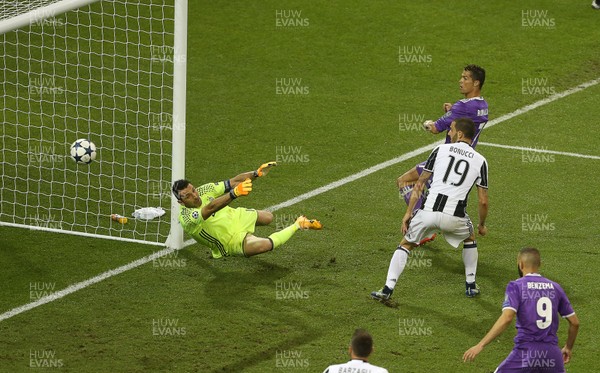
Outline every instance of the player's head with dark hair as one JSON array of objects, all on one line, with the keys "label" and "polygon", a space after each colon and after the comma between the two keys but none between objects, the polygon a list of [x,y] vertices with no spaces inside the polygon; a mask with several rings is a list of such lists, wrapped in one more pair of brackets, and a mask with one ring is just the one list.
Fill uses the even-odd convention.
[{"label": "player's head with dark hair", "polygon": [[366,360],[371,353],[373,349],[373,341],[372,337],[367,330],[363,329],[356,329],[352,337],[351,344],[351,356],[358,358],[362,358]]},{"label": "player's head with dark hair", "polygon": [[478,89],[482,89],[483,86],[485,81],[485,70],[481,67],[477,65],[473,64],[470,64],[464,67],[464,71],[470,72],[472,80],[475,81],[479,81]]},{"label": "player's head with dark hair", "polygon": [[199,207],[202,203],[197,191],[189,181],[185,179],[181,179],[174,182],[172,187],[172,191],[179,203],[191,208]]},{"label": "player's head with dark hair", "polygon": [[452,122],[450,130],[448,133],[453,143],[460,141],[468,141],[470,144],[475,135],[475,125],[473,121],[469,118],[460,118]]},{"label": "player's head with dark hair", "polygon": [[190,183],[187,179],[181,179],[174,182],[172,187],[172,191],[175,196],[177,200],[181,200],[181,196],[180,196],[179,192],[185,189]]},{"label": "player's head with dark hair", "polygon": [[541,258],[540,253],[538,249],[533,247],[524,247],[519,251],[518,258],[518,265],[519,273],[522,278],[523,274],[523,270],[525,270],[529,273],[536,272],[541,265]]}]

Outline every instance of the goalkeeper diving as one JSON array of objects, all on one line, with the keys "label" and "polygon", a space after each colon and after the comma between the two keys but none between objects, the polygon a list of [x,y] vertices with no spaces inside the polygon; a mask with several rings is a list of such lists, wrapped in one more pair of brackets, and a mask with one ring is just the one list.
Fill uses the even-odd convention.
[{"label": "goalkeeper diving", "polygon": [[298,217],[295,223],[265,238],[258,237],[253,235],[256,226],[269,225],[273,219],[273,214],[269,211],[244,208],[233,208],[228,205],[235,199],[241,196],[246,196],[251,192],[253,187],[252,180],[265,176],[278,163],[274,162],[268,162],[260,166],[257,170],[243,173],[225,181],[205,184],[196,189],[187,179],[178,180],[173,184],[172,191],[181,206],[179,220],[184,230],[198,242],[210,248],[214,259],[229,256],[240,256],[249,257],[273,250],[288,241],[298,230],[315,229],[322,229],[322,224],[317,220],[310,220],[303,216]]}]

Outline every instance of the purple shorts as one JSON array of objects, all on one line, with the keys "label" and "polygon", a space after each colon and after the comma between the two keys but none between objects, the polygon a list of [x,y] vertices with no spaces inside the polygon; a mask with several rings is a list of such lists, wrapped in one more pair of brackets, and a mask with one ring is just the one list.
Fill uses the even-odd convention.
[{"label": "purple shorts", "polygon": [[564,373],[565,371],[561,349],[556,345],[545,343],[528,342],[515,347],[509,355],[498,367],[494,373]]}]

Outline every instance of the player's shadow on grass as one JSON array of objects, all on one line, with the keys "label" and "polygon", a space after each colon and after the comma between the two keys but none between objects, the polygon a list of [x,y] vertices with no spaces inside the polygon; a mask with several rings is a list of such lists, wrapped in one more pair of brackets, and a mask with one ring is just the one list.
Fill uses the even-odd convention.
[{"label": "player's shadow on grass", "polygon": [[[477,274],[478,282],[481,286],[481,279],[486,279],[485,283],[482,287],[481,294],[473,299],[467,299],[464,293],[464,266],[461,253],[462,249],[457,249],[428,247],[424,250],[427,251],[426,257],[432,260],[432,266],[436,270],[429,275],[434,278],[428,278],[436,283],[442,282],[450,285],[447,295],[451,297],[459,297],[468,302],[472,302],[473,306],[481,308],[485,311],[486,315],[496,315],[500,312],[504,294],[505,287],[508,281],[515,279],[516,277],[507,276],[507,269],[488,263],[480,261],[478,264]],[[401,310],[410,307],[401,301],[398,305]],[[458,317],[457,321],[462,319]]]},{"label": "player's shadow on grass", "polygon": [[[276,359],[278,352],[299,351],[299,347],[323,336],[323,331],[315,328],[305,319],[320,316],[310,309],[310,304],[275,302],[275,283],[288,275],[292,270],[255,258],[250,259],[238,258],[231,258],[221,259],[217,263],[204,254],[204,250],[182,250],[181,256],[202,269],[202,278],[212,277],[206,283],[204,296],[212,302],[215,307],[227,311],[235,310],[236,315],[248,315],[248,322],[257,322],[257,318],[270,321],[253,335],[253,339],[259,339],[262,333],[265,337],[252,354],[240,354],[238,358],[231,358],[225,365],[218,368],[210,368],[214,372],[239,372],[265,361]],[[273,343],[269,337],[269,328],[273,329],[274,333],[279,332],[277,337],[282,337],[281,329],[290,330],[300,335],[287,338],[273,346],[268,346]]]},{"label": "player's shadow on grass", "polygon": [[[242,258],[232,257],[217,259],[211,258],[209,254],[202,249],[191,248],[181,250],[180,255],[188,261],[195,264],[203,270],[198,274],[203,279],[214,277],[209,282],[218,282],[222,288],[231,285],[236,285],[232,289],[246,283],[255,281],[272,284],[277,280],[286,276],[291,270],[273,263],[263,261],[258,258]],[[213,276],[206,276],[208,272]]]},{"label": "player's shadow on grass", "polygon": [[[419,306],[412,302],[407,303],[400,301],[399,308],[401,313],[407,310],[409,314],[433,315],[441,320],[445,320],[445,324],[453,328],[458,332],[470,337],[479,337],[485,334],[500,313],[506,284],[517,277],[507,274],[507,269],[482,260],[478,262],[477,279],[486,279],[481,295],[471,299],[466,298],[464,294],[464,285],[460,286],[460,291],[451,290],[450,297],[457,297],[466,303],[465,307],[477,307],[483,309],[484,315],[476,320],[468,320],[468,328],[464,314],[446,313]],[[454,284],[464,284],[464,265],[461,253],[463,249],[453,249],[448,247],[439,248],[427,246],[423,250],[427,252],[426,257],[432,259],[435,272],[430,276],[443,276],[444,283],[450,282],[452,289],[457,288]]]},{"label": "player's shadow on grass", "polygon": [[[400,309],[407,312],[408,315],[427,315],[427,317],[433,316],[437,320],[443,320],[443,324],[448,327],[452,327],[459,333],[477,340],[487,333],[490,328],[501,312],[499,306],[492,306],[495,312],[486,312],[485,316],[474,319],[467,319],[463,313],[447,313],[438,311],[429,307],[423,307],[411,303],[409,304],[401,304]],[[486,304],[491,305],[491,303],[479,300],[478,304]],[[468,298],[464,301],[471,301]]]},{"label": "player's shadow on grass", "polygon": [[[462,258],[462,249],[442,248],[428,248],[426,250],[432,253],[430,257],[434,260],[434,266],[442,271],[453,274],[457,277],[457,281],[464,280],[464,264]],[[505,288],[508,282],[517,278],[516,267],[515,268],[514,276],[507,276],[507,269],[503,267],[497,266],[484,259],[479,258],[477,268],[477,278],[484,278],[489,280],[485,286],[494,285],[494,293],[498,293],[503,296]],[[486,289],[482,289],[482,291],[490,292],[490,288]]]},{"label": "player's shadow on grass", "polygon": [[[307,367],[310,363],[310,358],[298,359],[293,359],[285,358],[286,353],[289,354],[293,351],[295,352],[299,351],[299,346],[305,345],[325,335],[322,330],[310,329],[308,324],[296,325],[296,327],[303,327],[302,335],[295,338],[289,338],[275,346],[261,349],[260,348],[255,352],[244,357],[240,356],[239,360],[231,362],[223,367],[212,370],[214,372],[242,372],[246,369],[263,361],[273,360],[275,357],[275,362],[272,368],[267,371],[275,371],[283,369],[299,370],[297,369],[302,366]],[[298,367],[291,366],[285,367],[293,363]],[[277,353],[284,357],[277,358]]]}]

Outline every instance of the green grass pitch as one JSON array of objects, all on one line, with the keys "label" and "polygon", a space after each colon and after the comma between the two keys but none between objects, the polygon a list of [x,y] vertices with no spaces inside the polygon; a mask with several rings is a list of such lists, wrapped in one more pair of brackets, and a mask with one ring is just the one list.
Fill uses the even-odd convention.
[{"label": "green grass pitch", "polygon": [[[462,364],[461,355],[487,332],[499,314],[507,282],[517,277],[516,252],[526,244],[541,248],[544,275],[563,285],[582,323],[568,372],[594,372],[597,368],[599,290],[596,286],[599,250],[597,187],[600,160],[479,145],[478,150],[488,158],[490,173],[489,235],[479,239],[478,281],[483,293],[476,299],[465,298],[462,255],[440,239],[415,252],[394,293],[400,307],[389,308],[370,300],[367,294],[383,285],[390,257],[401,237],[399,226],[406,205],[398,200],[395,178],[426,157],[426,153],[276,212],[273,227],[260,227],[256,234],[266,236],[301,213],[321,219],[325,227],[321,232],[300,232],[274,252],[248,259],[210,259],[209,250],[197,244],[0,322],[0,372],[34,372],[36,362],[54,365],[67,372],[320,372],[330,364],[347,361],[348,338],[356,327],[366,328],[374,335],[375,349],[370,361],[393,372],[492,372],[511,350],[514,326],[486,348],[473,363]],[[415,129],[416,118],[435,119],[441,115],[442,103],[459,100],[458,81],[462,67],[473,62],[486,68],[487,77],[482,93],[490,105],[490,120],[600,76],[599,11],[593,11],[588,0],[570,2],[531,0],[523,2],[413,1],[244,1],[212,2],[191,0],[189,14],[186,168],[188,178],[197,184],[220,180],[278,158],[281,164],[265,178],[257,180],[251,196],[235,201],[234,206],[266,208],[441,139]],[[57,291],[157,251],[157,247],[0,227],[0,313],[28,303],[39,293]],[[599,84],[483,130],[482,142],[600,156],[597,132]],[[566,323],[562,321],[559,335],[561,346],[566,338]],[[469,212],[476,219],[476,199],[472,196]]]}]

